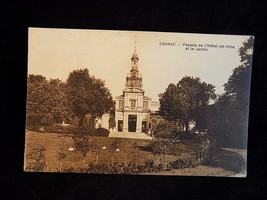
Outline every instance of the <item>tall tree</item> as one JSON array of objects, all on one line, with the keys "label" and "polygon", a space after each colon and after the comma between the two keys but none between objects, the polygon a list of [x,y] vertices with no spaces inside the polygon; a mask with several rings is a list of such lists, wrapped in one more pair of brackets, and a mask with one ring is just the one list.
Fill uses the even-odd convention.
[{"label": "tall tree", "polygon": [[204,129],[205,125],[202,116],[206,111],[210,100],[214,99],[216,98],[215,91],[215,86],[208,84],[204,82],[201,82],[200,78],[195,78],[186,76],[179,81],[177,85],[170,84],[164,93],[160,94],[160,114],[166,119],[171,121],[176,120],[182,125],[186,126],[186,131],[188,131],[189,123],[191,120],[195,122],[197,129]]},{"label": "tall tree", "polygon": [[253,42],[254,41],[253,37],[251,37],[246,41],[244,42],[242,47],[239,50],[240,60],[242,64],[241,65],[234,69],[232,74],[229,78],[228,82],[224,85],[225,89],[225,94],[228,96],[233,96],[235,99],[236,105],[239,109],[243,109],[244,111],[248,110],[250,90],[251,67],[252,62]]},{"label": "tall tree", "polygon": [[251,37],[246,41],[244,42],[242,47],[239,50],[241,64],[233,70],[232,74],[229,78],[227,83],[224,85],[225,89],[225,93],[219,97],[218,101],[213,105],[210,119],[209,128],[216,138],[220,146],[228,146],[238,148],[246,148],[247,138],[248,123],[249,101],[250,89],[251,67],[252,62],[253,42],[253,37]]},{"label": "tall tree", "polygon": [[67,92],[69,103],[70,101],[72,111],[76,117],[78,117],[80,121],[79,124],[81,126],[84,118],[87,113],[91,114],[93,119],[98,116],[100,116],[111,109],[113,105],[112,97],[109,91],[105,86],[104,81],[101,80],[89,75],[88,69],[79,69],[74,71],[70,73],[66,83],[67,85]]},{"label": "tall tree", "polygon": [[40,75],[29,75],[28,80],[27,108],[27,126],[40,126],[51,125],[55,123],[60,123],[64,120],[68,119],[69,113],[68,104],[65,93],[65,86],[60,80],[56,79],[46,80],[46,78]]}]

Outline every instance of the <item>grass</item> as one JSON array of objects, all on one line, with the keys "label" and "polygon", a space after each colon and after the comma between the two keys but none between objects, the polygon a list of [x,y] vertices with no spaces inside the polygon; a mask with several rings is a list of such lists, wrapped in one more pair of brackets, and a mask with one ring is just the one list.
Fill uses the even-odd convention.
[{"label": "grass", "polygon": [[[39,144],[46,148],[45,157],[46,166],[44,172],[60,172],[60,164],[62,168],[72,168],[77,169],[82,167],[83,158],[81,153],[77,151],[70,151],[68,150],[70,146],[74,146],[74,142],[71,135],[67,134],[45,133],[40,133],[29,131],[26,134],[25,158],[24,165],[24,170],[27,171],[26,166],[32,161],[26,157],[31,150],[31,148]],[[135,159],[137,164],[142,164],[148,160],[153,160],[155,164],[160,164],[160,157],[153,155],[152,146],[155,141],[151,140],[133,139],[119,138],[122,146],[119,147],[120,151],[114,154],[114,162],[125,163],[127,164]],[[154,173],[149,173],[149,175],[180,175],[203,176],[238,176],[238,173],[221,168],[217,166],[204,166],[202,165],[198,167],[187,169],[174,169],[170,171],[166,171]],[[175,143],[169,153],[165,158],[165,162],[168,163],[177,159],[177,155],[182,154],[195,154],[199,146],[188,140],[184,140],[178,143]],[[99,156],[99,162],[102,162],[106,164],[111,164],[111,153],[108,146],[117,138],[99,137],[93,136],[89,138],[96,143],[108,149],[102,151]],[[85,161],[85,167],[90,163],[96,163],[96,154],[93,152],[88,152]],[[65,153],[66,157],[60,161],[58,159],[58,153]],[[136,142],[136,148],[132,147]]]},{"label": "grass", "polygon": [[[43,145],[46,148],[45,157],[46,166],[45,171],[52,172],[58,172],[61,164],[63,168],[78,168],[82,167],[82,162],[83,158],[81,152],[72,152],[68,150],[70,146],[74,146],[72,135],[51,133],[40,133],[29,131],[26,135],[26,139],[25,156],[31,151],[31,147],[33,147],[37,144]],[[134,160],[138,164],[142,164],[148,160],[153,160],[156,164],[160,164],[160,157],[153,154],[152,150],[152,146],[155,141],[151,140],[133,139],[119,138],[121,143],[120,148],[119,146],[120,151],[115,153],[113,157],[113,163],[119,162],[128,164],[130,162]],[[193,153],[197,147],[192,142],[188,142],[184,141],[184,142],[174,144],[173,148],[170,151],[169,155],[166,155],[165,159],[166,163],[176,160],[178,154],[182,154],[189,153]],[[99,162],[102,162],[106,164],[111,164],[111,157],[112,155],[109,149],[110,144],[117,138],[101,137],[91,136],[90,140],[108,149],[102,150],[99,156]],[[96,163],[96,154],[93,152],[88,152],[85,161],[86,167],[89,162],[92,163]],[[58,160],[58,152],[66,153],[66,157],[61,161]],[[26,157],[24,166],[27,166],[31,160]],[[136,144],[136,148],[133,148],[134,144]]]}]

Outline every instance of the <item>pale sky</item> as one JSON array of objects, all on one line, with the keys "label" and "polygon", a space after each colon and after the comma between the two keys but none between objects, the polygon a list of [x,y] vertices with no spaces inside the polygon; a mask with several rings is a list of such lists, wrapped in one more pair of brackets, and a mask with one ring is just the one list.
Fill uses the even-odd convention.
[{"label": "pale sky", "polygon": [[[130,71],[131,67],[131,57],[134,51],[136,42],[136,50],[139,57],[139,72],[141,72],[143,77],[143,88],[145,91],[145,95],[150,97],[154,100],[158,100],[158,94],[164,92],[170,83],[177,83],[185,76],[199,77],[203,81],[215,85],[217,94],[223,93],[223,84],[226,83],[234,68],[240,65],[240,58],[238,51],[243,42],[247,40],[250,36],[197,34],[173,33],[129,31],[105,31],[101,30],[67,29],[29,28],[28,74],[39,74],[44,76],[48,79],[55,78],[65,81],[70,73],[74,70],[82,68],[88,68],[90,74],[105,81],[106,87],[110,89],[113,98],[122,94],[124,88],[126,76]],[[224,48],[209,47],[207,51],[185,50],[184,44],[203,44],[224,45]],[[160,45],[160,42],[176,43],[172,46],[168,45]],[[226,45],[233,45],[235,48],[226,48]]]}]

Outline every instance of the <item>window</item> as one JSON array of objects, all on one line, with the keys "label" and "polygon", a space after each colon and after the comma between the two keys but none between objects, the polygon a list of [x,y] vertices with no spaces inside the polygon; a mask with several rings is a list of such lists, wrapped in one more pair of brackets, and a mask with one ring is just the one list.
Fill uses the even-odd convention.
[{"label": "window", "polygon": [[136,100],[130,100],[131,106],[131,108],[135,108],[136,106]]},{"label": "window", "polygon": [[119,108],[123,108],[124,106],[124,101],[123,100],[119,100]]},{"label": "window", "polygon": [[148,101],[143,101],[143,107],[144,109],[148,109]]}]

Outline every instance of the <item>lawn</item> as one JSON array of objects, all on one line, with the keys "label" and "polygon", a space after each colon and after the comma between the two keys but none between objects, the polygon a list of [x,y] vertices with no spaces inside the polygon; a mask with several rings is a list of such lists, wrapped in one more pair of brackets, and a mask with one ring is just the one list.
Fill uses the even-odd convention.
[{"label": "lawn", "polygon": [[[77,151],[69,151],[70,146],[74,147],[74,142],[71,134],[40,133],[29,131],[26,134],[25,158],[24,165],[24,170],[27,171],[26,168],[32,160],[26,157],[31,152],[31,148],[39,144],[45,147],[45,160],[46,166],[44,170],[46,172],[59,172],[60,166],[63,169],[71,168],[78,169],[82,167],[83,159],[82,154]],[[155,164],[160,164],[160,157],[153,154],[152,147],[156,140],[129,139],[123,138],[119,138],[121,144],[117,153],[117,150],[113,157],[113,163],[119,162],[128,164],[134,160],[138,164],[144,164],[145,161],[149,160],[153,160]],[[218,166],[207,166],[201,165],[195,168],[179,169],[174,169],[170,171],[166,171],[150,173],[143,173],[150,175],[180,175],[203,176],[245,176],[245,171],[239,174],[222,168]],[[198,148],[198,146],[192,142],[187,140],[185,140],[178,143],[175,143],[166,157],[164,162],[168,163],[176,160],[178,155],[183,154],[195,154]],[[99,162],[107,164],[111,164],[111,159],[112,155],[109,147],[112,142],[118,138],[101,137],[91,136],[90,140],[106,148],[102,150],[99,156]],[[85,158],[85,167],[90,163],[96,163],[96,154],[93,152],[88,152]],[[66,157],[60,161],[58,158],[58,153],[65,153]],[[224,150],[222,155],[226,155]]]},{"label": "lawn", "polygon": [[[39,133],[31,131],[28,131],[26,135],[26,140],[25,155],[28,155],[31,150],[31,148],[39,144],[44,146],[46,150],[45,153],[45,158],[46,166],[45,171],[50,172],[58,172],[61,164],[63,168],[69,168],[73,167],[75,169],[82,167],[83,158],[81,153],[77,151],[69,151],[69,147],[74,146],[74,142],[71,135],[64,134],[48,133]],[[148,160],[153,160],[155,164],[160,164],[160,157],[153,154],[152,147],[154,140],[130,139],[123,138],[119,138],[121,144],[118,152],[114,153],[113,159],[113,163],[119,162],[127,164],[134,160],[138,164],[142,164]],[[175,143],[169,153],[165,159],[166,163],[177,160],[177,155],[182,154],[194,154],[197,148],[197,147],[194,143],[187,141],[182,141],[184,142]],[[97,143],[103,147],[107,149],[103,149],[99,155],[99,162],[102,162],[106,164],[111,164],[111,159],[112,155],[109,146],[117,138],[101,137],[92,136],[90,139],[93,143]],[[96,163],[96,153],[92,152],[88,152],[85,161],[85,167],[89,163]],[[65,153],[66,157],[60,161],[58,159],[58,155],[60,152]],[[31,160],[26,157],[24,166],[27,166]]]}]

